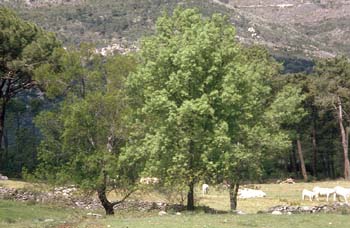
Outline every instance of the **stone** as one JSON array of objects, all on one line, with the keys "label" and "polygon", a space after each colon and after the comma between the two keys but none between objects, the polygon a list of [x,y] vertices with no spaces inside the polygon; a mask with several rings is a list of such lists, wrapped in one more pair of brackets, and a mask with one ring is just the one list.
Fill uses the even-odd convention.
[{"label": "stone", "polygon": [[168,213],[164,211],[159,211],[158,215],[161,216],[166,215]]},{"label": "stone", "polygon": [[45,219],[44,222],[54,222],[54,219]]},{"label": "stone", "polygon": [[92,216],[97,218],[101,218],[103,216],[101,214],[93,213],[90,212],[86,214],[89,216]]},{"label": "stone", "polygon": [[277,215],[282,215],[282,212],[280,211],[274,211],[270,214]]}]

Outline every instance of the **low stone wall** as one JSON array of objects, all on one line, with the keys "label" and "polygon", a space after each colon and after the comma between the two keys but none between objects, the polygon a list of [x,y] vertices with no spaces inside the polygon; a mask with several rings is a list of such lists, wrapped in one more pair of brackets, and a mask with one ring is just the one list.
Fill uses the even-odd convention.
[{"label": "low stone wall", "polygon": [[[12,200],[26,202],[49,203],[53,203],[70,207],[90,210],[103,209],[98,199],[88,196],[84,197],[76,194],[77,189],[73,185],[68,187],[61,187],[55,188],[53,192],[39,192],[31,191],[23,189],[16,189],[0,187],[0,199]],[[152,202],[133,200],[127,200],[120,204],[119,204],[114,207],[117,210],[130,210],[147,211],[156,210],[165,211],[172,210],[176,212],[185,210],[185,206],[178,204],[169,204],[162,202]]]},{"label": "low stone wall", "polygon": [[54,190],[54,192],[45,192],[31,191],[23,189],[16,189],[0,187],[0,199],[14,200],[17,201],[29,202],[30,201],[40,203],[55,203],[75,208],[92,209],[96,209],[101,208],[100,204],[98,200],[91,197],[83,197],[75,195],[73,191],[69,190],[69,188],[65,188],[60,191]]},{"label": "low stone wall", "polygon": [[336,203],[324,205],[312,206],[296,206],[280,205],[269,208],[267,211],[261,211],[261,213],[283,214],[289,214],[310,213],[343,213],[350,214],[350,205],[345,203],[337,202]]}]

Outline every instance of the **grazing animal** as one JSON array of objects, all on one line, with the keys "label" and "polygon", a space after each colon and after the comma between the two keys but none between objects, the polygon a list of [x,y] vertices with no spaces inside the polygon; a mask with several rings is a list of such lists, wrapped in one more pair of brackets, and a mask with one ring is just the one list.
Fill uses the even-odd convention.
[{"label": "grazing animal", "polygon": [[202,193],[203,197],[204,195],[209,193],[209,185],[207,184],[203,184],[202,187]]},{"label": "grazing animal", "polygon": [[329,197],[330,195],[335,194],[335,190],[332,188],[322,188],[317,186],[313,188],[313,192],[315,193],[315,197],[318,202],[319,200],[319,196],[326,196],[326,200],[327,202],[329,201]]},{"label": "grazing animal", "polygon": [[238,198],[244,199],[249,198],[261,198],[266,196],[266,192],[265,194],[262,190],[258,190],[245,188],[243,189],[239,189],[238,194]]},{"label": "grazing animal", "polygon": [[277,182],[275,183],[280,184],[295,184],[295,182],[293,178],[287,178],[287,179],[283,181],[281,180],[277,180]]},{"label": "grazing animal", "polygon": [[142,184],[147,184],[145,185],[154,184],[158,184],[159,182],[159,178],[153,177],[141,177],[140,182]]},{"label": "grazing animal", "polygon": [[345,202],[348,203],[348,200],[347,199],[350,195],[350,189],[345,188],[340,186],[337,186],[334,188],[335,192],[334,197],[334,201],[336,201],[337,196],[341,196],[343,197]]},{"label": "grazing animal", "polygon": [[302,192],[302,200],[305,200],[306,195],[308,198],[309,196],[309,200],[312,201],[312,199],[316,197],[316,193],[312,191],[310,191],[306,189],[305,188]]}]

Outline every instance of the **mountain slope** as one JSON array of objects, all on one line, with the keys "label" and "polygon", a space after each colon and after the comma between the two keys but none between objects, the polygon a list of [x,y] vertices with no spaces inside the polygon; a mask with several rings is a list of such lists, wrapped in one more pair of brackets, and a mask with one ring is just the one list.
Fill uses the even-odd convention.
[{"label": "mountain slope", "polygon": [[349,53],[350,47],[350,31],[349,27],[350,21],[350,6],[347,1],[333,0],[333,4],[326,3],[322,0],[225,0],[132,0],[125,1],[121,0],[23,0],[11,1],[7,0],[0,0],[0,4],[14,8],[24,18],[34,22],[49,30],[56,32],[66,45],[84,42],[93,42],[100,46],[106,46],[112,43],[132,43],[138,41],[143,36],[152,34],[156,18],[161,15],[162,11],[171,12],[176,6],[189,7],[196,7],[206,16],[216,13],[221,13],[229,16],[237,31],[237,37],[241,42],[249,44],[255,43],[265,45],[276,55],[304,57],[325,57]]},{"label": "mountain slope", "polygon": [[[349,55],[350,46],[350,2],[346,0],[263,0],[212,0],[229,8],[233,8],[260,18],[269,23],[274,23],[286,28],[296,31],[304,36],[306,40],[314,42],[316,44],[314,47],[306,45],[306,53],[322,57],[331,56],[337,54]],[[306,42],[302,42],[298,44],[301,46]],[[292,47],[298,47],[294,44],[291,44]]]}]

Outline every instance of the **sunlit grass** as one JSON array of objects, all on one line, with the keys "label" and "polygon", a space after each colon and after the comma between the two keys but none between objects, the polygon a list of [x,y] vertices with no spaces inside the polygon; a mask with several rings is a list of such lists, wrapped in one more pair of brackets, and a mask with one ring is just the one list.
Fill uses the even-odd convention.
[{"label": "sunlit grass", "polygon": [[83,216],[83,211],[69,208],[64,208],[56,206],[48,205],[42,205],[36,204],[32,202],[28,203],[9,201],[0,200],[0,227],[47,227],[55,225],[75,222],[79,220]]},{"label": "sunlit grass", "polygon": [[[277,184],[273,183],[269,184],[255,184],[255,187],[263,191],[268,195],[264,198],[242,199],[238,200],[238,209],[246,213],[257,213],[258,211],[265,210],[270,207],[278,205],[318,205],[327,203],[325,199],[321,197],[319,201],[314,201],[310,202],[309,200],[301,201],[301,193],[303,189],[313,190],[311,189],[316,186],[332,188],[338,185],[345,187],[350,188],[350,182],[342,180],[338,180],[336,181],[308,182],[307,183],[301,182],[293,184]],[[197,204],[211,207],[218,210],[229,210],[229,195],[228,190],[216,188],[212,186],[210,186],[209,194],[204,196],[203,197],[199,187],[196,188],[196,193],[195,195]],[[139,191],[134,194],[132,198],[147,201],[178,202],[179,204],[181,197],[179,193],[176,197],[174,194],[170,197],[157,191]],[[120,199],[122,195],[114,193],[109,194],[110,199]],[[187,194],[182,193],[182,199]],[[333,199],[331,196],[330,203]]]},{"label": "sunlit grass", "polygon": [[[169,227],[169,228],[176,227],[204,227],[208,228],[221,227],[235,227],[240,228],[246,227],[273,228],[306,227],[310,228],[333,227],[345,228],[350,222],[350,216],[337,214],[317,214],[313,215],[307,214],[274,216],[269,214],[254,214],[257,212],[278,205],[319,205],[326,204],[325,198],[321,198],[319,202],[315,201],[301,201],[301,191],[305,188],[311,190],[314,186],[327,187],[334,187],[338,185],[350,188],[350,182],[338,180],[340,181],[329,181],[289,184],[257,184],[254,186],[264,191],[268,196],[264,198],[246,199],[239,199],[237,209],[249,214],[240,216],[230,214],[218,215],[206,214],[202,212],[184,212],[180,215],[176,215],[171,212],[167,215],[163,216],[159,216],[157,211],[116,211],[116,216],[106,217],[99,219],[89,218],[85,215],[88,211],[45,205],[7,201],[0,201],[0,227],[54,227],[58,225],[64,227],[109,227],[122,227],[127,228],[140,227],[144,228]],[[202,196],[199,185],[197,186],[195,197],[197,205],[205,205],[220,210],[229,210],[229,198],[228,191],[210,186],[210,191],[208,195]],[[177,192],[170,195],[160,191],[148,189],[144,189],[135,193],[132,198],[147,201],[180,202],[181,194]],[[37,186],[30,183],[19,181],[0,181],[3,186],[15,188],[31,188]],[[119,199],[122,194],[114,193],[110,193],[109,198],[114,199]],[[45,222],[46,219],[54,219],[50,222]],[[103,209],[96,212],[103,214]]]},{"label": "sunlit grass", "polygon": [[[319,201],[314,201],[310,202],[309,200],[301,201],[301,193],[303,189],[307,189],[312,190],[312,188],[316,186],[332,188],[338,185],[345,187],[350,188],[350,181],[339,180],[337,181],[333,181],[311,182],[306,183],[302,182],[293,184],[256,184],[255,186],[265,192],[268,195],[264,198],[244,199],[238,199],[238,209],[246,213],[255,213],[261,210],[265,210],[270,207],[278,205],[309,205],[307,206],[325,204],[327,203],[325,197],[321,197]],[[228,191],[220,191],[212,189],[209,195],[201,196],[200,192],[197,192],[197,196],[199,197],[199,205],[206,205],[216,209],[223,210],[229,210],[229,198]],[[334,201],[331,197],[330,202]]]},{"label": "sunlit grass", "polygon": [[107,217],[98,221],[95,221],[94,226],[91,226],[91,221],[82,222],[79,227],[109,227],[132,228],[156,228],[160,227],[173,228],[245,228],[251,227],[266,228],[321,228],[326,227],[341,228],[345,228],[350,221],[350,217],[346,215],[316,214],[318,215],[309,214],[287,215],[276,216],[268,214],[250,215],[235,215],[229,214],[221,215],[217,215],[198,213],[185,213],[181,215],[171,215],[159,216],[157,215],[140,217],[131,215],[127,216],[122,216],[118,215],[113,217]]},{"label": "sunlit grass", "polygon": [[24,188],[33,187],[34,185],[28,182],[21,181],[15,180],[1,180],[0,183],[0,187],[13,188],[17,189]]},{"label": "sunlit grass", "polygon": [[[335,181],[307,182],[300,182],[293,184],[277,184],[273,183],[267,184],[255,184],[255,187],[263,191],[268,195],[264,198],[244,199],[238,199],[238,209],[246,213],[255,213],[261,210],[265,210],[270,207],[277,205],[317,205],[326,203],[325,198],[320,198],[320,202],[316,201],[310,202],[309,200],[301,201],[301,193],[304,188],[311,190],[316,186],[333,188],[337,185],[350,188],[350,182],[342,180],[337,180]],[[197,205],[203,205],[211,207],[218,210],[229,210],[229,195],[227,189],[221,189],[211,186],[208,195],[202,196],[200,186],[197,186],[195,194],[195,198]],[[164,191],[152,190],[152,188],[142,190],[138,191],[133,194],[130,199],[136,199],[144,201],[156,202],[181,203],[186,199],[186,192],[170,192],[165,195]],[[0,186],[15,188],[21,188],[34,189],[43,191],[49,188],[45,185],[41,185],[20,181],[6,180],[8,181],[1,181]],[[123,195],[117,192],[111,192],[109,195],[109,199],[114,200],[121,199]],[[330,202],[334,201],[331,197]]]}]

